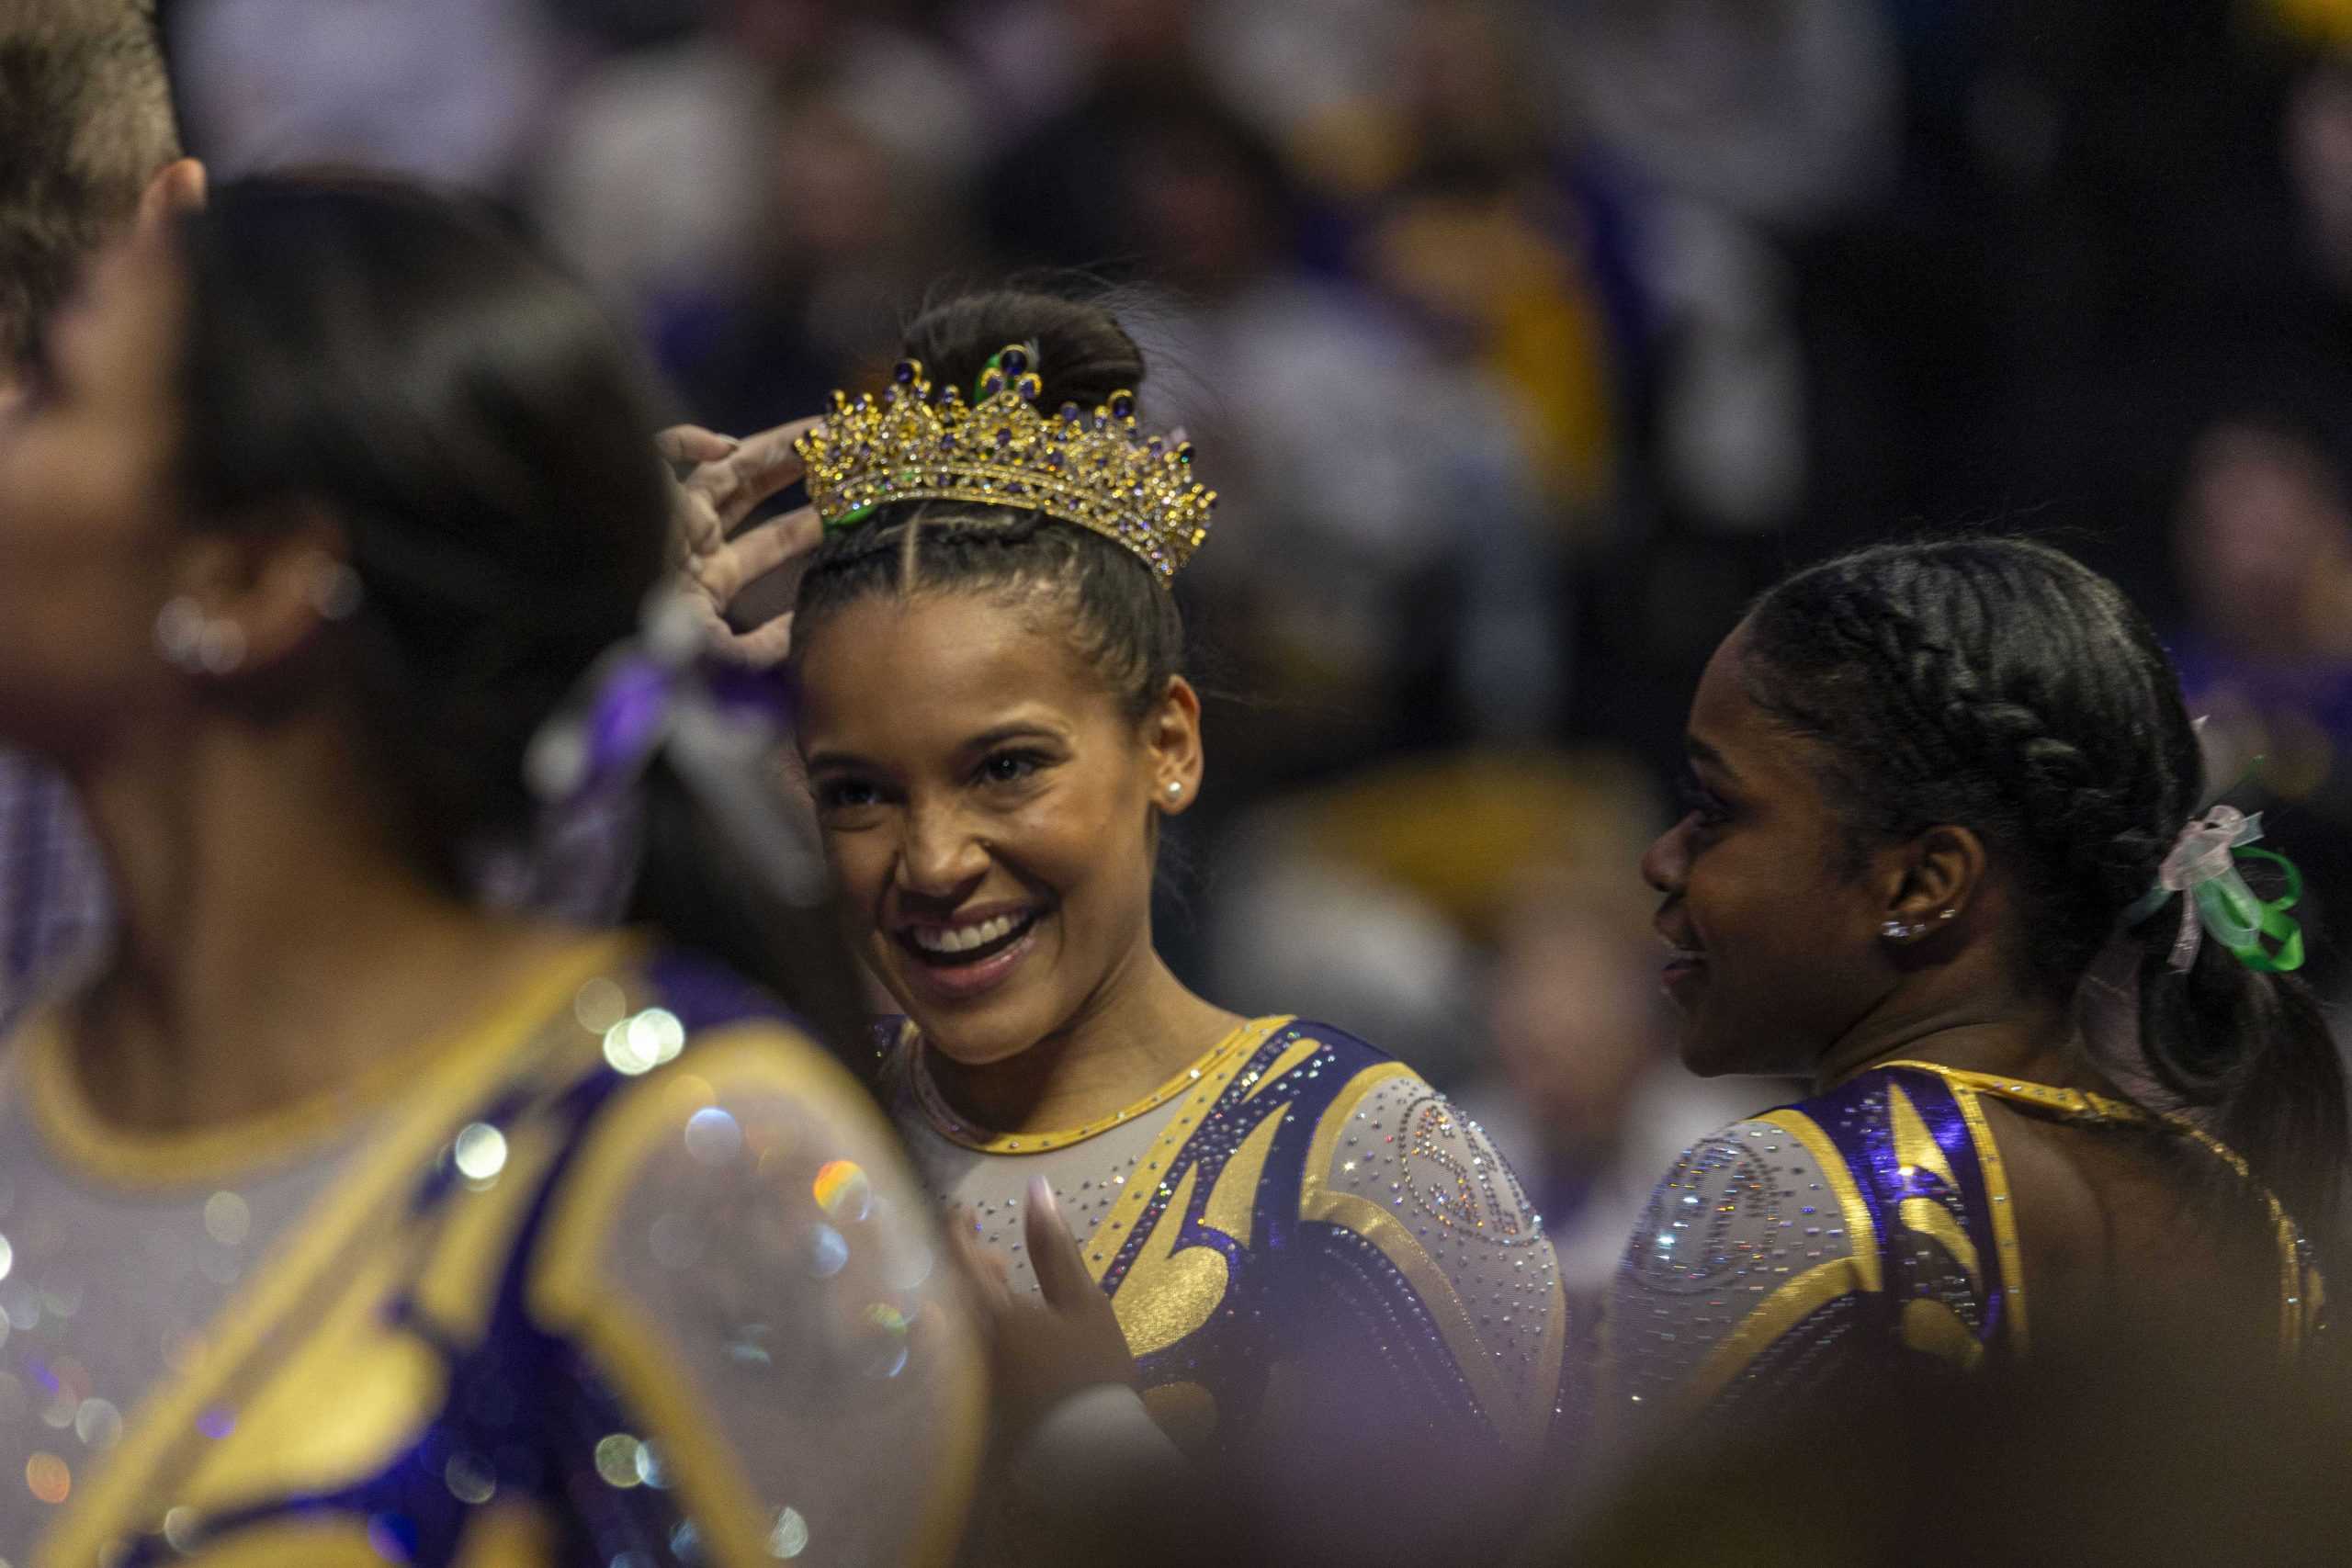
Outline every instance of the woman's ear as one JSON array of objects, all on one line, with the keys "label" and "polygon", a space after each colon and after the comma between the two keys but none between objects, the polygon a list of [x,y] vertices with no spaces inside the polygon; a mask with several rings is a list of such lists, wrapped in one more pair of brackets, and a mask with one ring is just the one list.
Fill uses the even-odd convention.
[{"label": "woman's ear", "polygon": [[346,546],[341,529],[306,507],[278,525],[204,533],[186,543],[176,577],[178,595],[209,626],[232,631],[238,652],[237,668],[257,671],[277,665],[310,645],[326,625],[349,618],[359,608],[360,582],[346,562]]},{"label": "woman's ear", "polygon": [[203,164],[193,158],[183,157],[167,164],[156,171],[141,192],[134,221],[135,230],[143,236],[154,233],[182,213],[193,211],[205,206],[209,177]]},{"label": "woman's ear", "polygon": [[1917,940],[1958,923],[1976,898],[1990,863],[1983,840],[1970,829],[1955,825],[1938,825],[1917,835],[1893,852],[1887,870],[1883,933],[1899,942]]},{"label": "woman's ear", "polygon": [[1144,720],[1142,738],[1148,758],[1154,804],[1161,812],[1171,815],[1186,809],[1198,795],[1204,767],[1200,699],[1194,689],[1181,676],[1174,676]]}]

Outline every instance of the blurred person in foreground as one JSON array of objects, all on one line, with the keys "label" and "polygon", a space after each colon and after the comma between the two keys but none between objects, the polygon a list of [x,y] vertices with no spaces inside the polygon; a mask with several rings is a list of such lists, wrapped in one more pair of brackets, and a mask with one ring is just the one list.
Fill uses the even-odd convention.
[{"label": "blurred person in foreground", "polygon": [[[811,1549],[849,1563],[933,1562],[960,1519],[979,1412],[978,1361],[889,1128],[808,1032],[854,1028],[848,956],[830,939],[817,847],[773,812],[774,686],[713,658],[695,612],[658,589],[679,546],[633,358],[582,290],[477,207],[388,184],[271,179],[239,183],[115,254],[47,337],[28,396],[0,431],[0,734],[60,763],[88,803],[123,903],[123,938],[95,976],[16,1032],[0,1078],[0,1188],[7,1198],[5,1298],[14,1364],[0,1391],[0,1555],[45,1562],[765,1562]],[[614,933],[487,904],[470,892],[485,863],[531,854],[578,813],[618,810],[641,824],[636,928]],[[703,465],[700,521],[740,522],[743,488]]]},{"label": "blurred person in foreground", "polygon": [[[167,83],[149,7],[136,0],[0,0],[0,420],[7,419],[24,398],[38,344],[85,265],[105,242],[139,221],[153,223],[202,196],[203,169],[181,155]],[[64,780],[26,757],[0,750],[0,1031],[60,972],[102,940],[110,913],[104,874]]]},{"label": "blurred person in foreground", "polygon": [[[1771,1421],[1790,1399],[1835,1399],[1910,1362],[1964,1369],[2066,1358],[2153,1301],[2193,1300],[2209,1332],[2272,1358],[2300,1352],[2324,1322],[2315,1247],[2335,1236],[2346,1166],[2345,1075],[2299,967],[2291,868],[2264,846],[2259,823],[2208,798],[2199,748],[2173,671],[2143,617],[2110,583],[2058,551],[2018,539],[1883,546],[1798,572],[1768,593],[1716,651],[1690,710],[1690,810],[1645,857],[1688,1066],[1702,1074],[1773,1071],[1810,1075],[1815,1094],[1702,1141],[1659,1184],[1612,1296],[1598,1385],[1601,1433],[1642,1443],[1692,1425]],[[2246,877],[2290,883],[2266,898]]]},{"label": "blurred person in foreground", "polygon": [[[1136,423],[1143,357],[1108,311],[1049,296],[1001,291],[948,301],[912,323],[903,363],[879,399],[838,403],[807,445],[812,502],[830,530],[801,579],[793,636],[805,710],[798,739],[853,942],[906,1013],[879,1032],[879,1083],[933,1193],[965,1209],[971,1240],[1001,1263],[1011,1291],[1109,1330],[1069,1371],[1132,1412],[1128,1383],[1175,1442],[1234,1482],[1237,1500],[1322,1513],[1281,1479],[1300,1472],[1357,1475],[1384,1504],[1323,1523],[1324,1541],[1432,1541],[1533,1457],[1552,1423],[1566,1326],[1551,1251],[1508,1167],[1472,1125],[1410,1069],[1340,1029],[1283,1013],[1243,1019],[1186,987],[1154,946],[1150,897],[1162,823],[1191,807],[1204,785],[1204,743],[1170,581],[1205,538],[1212,498],[1192,479],[1189,453]],[[1075,1236],[1035,1257],[1037,1210],[1059,1213]],[[1012,1375],[999,1398],[1016,1421],[1027,1390]]]},{"label": "blurred person in foreground", "polygon": [[1642,1568],[1663,1562],[1769,1568],[2306,1568],[2352,1560],[2352,1512],[2341,1483],[2343,1457],[2352,1440],[2352,1394],[2338,1366],[2280,1365],[2269,1346],[2217,1336],[2193,1291],[2175,1311],[2151,1301],[2063,1361],[2005,1362],[1962,1382],[1919,1369],[1887,1368],[1874,1384],[1826,1401],[1797,1400],[1767,1427],[1718,1427],[1657,1457],[1605,1497],[1562,1519],[1509,1559],[1516,1567]]}]

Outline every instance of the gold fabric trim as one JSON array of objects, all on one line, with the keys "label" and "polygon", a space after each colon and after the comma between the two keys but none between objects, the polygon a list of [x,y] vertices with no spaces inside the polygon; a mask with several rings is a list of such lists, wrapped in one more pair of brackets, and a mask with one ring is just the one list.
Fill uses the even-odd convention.
[{"label": "gold fabric trim", "polygon": [[[1203,1222],[1232,1237],[1240,1247],[1248,1247],[1252,1238],[1258,1188],[1276,1138],[1291,1109],[1285,1105],[1263,1117],[1228,1158],[1204,1208]],[[1263,1080],[1249,1092],[1253,1095],[1265,1086]]]},{"label": "gold fabric trim", "polygon": [[1917,1297],[1905,1303],[1901,1322],[1902,1339],[1905,1346],[1973,1371],[1984,1359],[1985,1348],[1950,1306],[1939,1301]]},{"label": "gold fabric trim", "polygon": [[1247,1088],[1240,1102],[1246,1104],[1271,1088],[1292,1070],[1325,1049],[1323,1042],[1310,1036],[1297,1041],[1283,1052],[1264,1071],[1258,1080]]},{"label": "gold fabric trim", "polygon": [[1114,1314],[1133,1356],[1139,1359],[1177,1343],[1209,1322],[1223,1300],[1231,1278],[1226,1256],[1212,1246],[1178,1246],[1202,1171],[1198,1163],[1189,1166],[1113,1297]]},{"label": "gold fabric trim", "polygon": [[1548,1427],[1559,1372],[1555,1337],[1564,1340],[1565,1330],[1555,1311],[1531,1388],[1515,1390],[1478,1333],[1476,1319],[1448,1277],[1401,1218],[1368,1198],[1330,1189],[1329,1176],[1343,1130],[1365,1099],[1387,1082],[1419,1077],[1408,1066],[1391,1061],[1366,1067],[1340,1089],[1322,1114],[1307,1153],[1302,1181],[1300,1218],[1348,1229],[1375,1247],[1413,1289],[1439,1329],[1478,1404],[1508,1445],[1526,1452],[1540,1447]]},{"label": "gold fabric trim", "polygon": [[1909,1168],[1923,1168],[1939,1178],[1948,1188],[1957,1190],[1957,1181],[1943,1150],[1929,1133],[1914,1104],[1899,1085],[1888,1084],[1892,1138],[1898,1166]]},{"label": "gold fabric trim", "polygon": [[1273,1030],[1293,1021],[1288,1014],[1245,1021],[1209,1050],[1139,1100],[1102,1118],[1073,1129],[998,1134],[977,1126],[959,1117],[946,1103],[925,1064],[930,1048],[910,1023],[905,1033],[908,1072],[918,1105],[934,1130],[949,1141],[966,1148],[994,1155],[1035,1155],[1065,1148],[1120,1127],[1203,1082],[1238,1056],[1246,1057]]},{"label": "gold fabric trim", "polygon": [[[237,1532],[217,1545],[202,1548],[198,1556],[203,1568],[383,1568],[385,1558],[369,1539],[366,1520],[339,1516],[269,1521]],[[534,1568],[547,1558],[502,1557],[495,1568]]]},{"label": "gold fabric trim", "polygon": [[1904,1198],[1898,1209],[1905,1228],[1928,1235],[1943,1246],[1973,1279],[1982,1282],[1983,1273],[1980,1252],[1959,1222],[1943,1204],[1926,1197]]},{"label": "gold fabric trim", "polygon": [[1099,1283],[1162,1185],[1166,1169],[1244,1064],[1274,1031],[1293,1021],[1289,1014],[1251,1021],[1227,1044],[1211,1053],[1213,1066],[1204,1058],[1200,1077],[1161,1134],[1137,1161],[1137,1174],[1124,1186],[1119,1198],[1085,1245],[1085,1259],[1091,1276]]},{"label": "gold fabric trim", "polygon": [[1826,1132],[1802,1112],[1782,1108],[1752,1119],[1775,1126],[1793,1138],[1810,1154],[1837,1198],[1844,1220],[1858,1287],[1864,1292],[1879,1292],[1883,1286],[1879,1243],[1873,1218],[1848,1164]]},{"label": "gold fabric trim", "polygon": [[[198,1417],[212,1405],[245,1403],[236,1385],[247,1379],[257,1393],[277,1371],[271,1355],[297,1318],[329,1307],[397,1222],[416,1182],[459,1117],[533,1055],[555,1049],[582,1032],[570,1009],[571,991],[628,949],[628,942],[605,936],[553,958],[515,999],[417,1078],[390,1123],[317,1201],[206,1332],[203,1356],[161,1381],[131,1414],[119,1446],[53,1523],[35,1561],[80,1565],[101,1560],[107,1543],[153,1532],[159,1496],[175,1490],[182,1475],[210,1456],[190,1456]],[[136,1162],[142,1152],[135,1141],[125,1149]],[[500,1041],[495,1028],[515,1031]]]},{"label": "gold fabric trim", "polygon": [[1877,1289],[1860,1283],[1862,1253],[1828,1259],[1787,1280],[1741,1319],[1732,1331],[1715,1345],[1675,1396],[1678,1406],[1692,1413],[1712,1403],[1758,1356],[1819,1308],[1846,1295]]},{"label": "gold fabric trim", "polygon": [[215,1127],[163,1134],[130,1132],[108,1122],[89,1105],[77,1081],[58,1016],[52,1010],[27,1027],[17,1050],[34,1122],[62,1162],[96,1182],[119,1190],[215,1183],[299,1155],[402,1099],[424,1077],[462,1058],[503,1052],[537,1028],[573,987],[600,969],[623,967],[645,944],[641,934],[602,934],[551,955],[461,1028],[388,1054],[335,1090],[299,1103]]},{"label": "gold fabric trim", "polygon": [[1884,1067],[1923,1071],[1940,1078],[1951,1089],[1971,1134],[1984,1178],[2007,1313],[2007,1330],[2013,1348],[2021,1354],[2030,1348],[2030,1316],[2017,1222],[2004,1159],[1978,1097],[1985,1093],[2070,1117],[2141,1123],[2149,1118],[2135,1106],[2086,1091],[1954,1068],[1926,1061],[1905,1059],[1880,1064]]}]

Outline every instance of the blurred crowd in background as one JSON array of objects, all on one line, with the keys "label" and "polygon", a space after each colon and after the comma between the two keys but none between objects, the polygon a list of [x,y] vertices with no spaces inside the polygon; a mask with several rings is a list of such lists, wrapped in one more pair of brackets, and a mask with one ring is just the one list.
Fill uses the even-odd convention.
[{"label": "blurred crowd in background", "polygon": [[223,174],[318,159],[386,165],[492,191],[534,219],[639,329],[688,417],[740,433],[817,411],[831,388],[876,385],[926,296],[1025,274],[1113,288],[1153,362],[1147,417],[1188,429],[1226,502],[1183,590],[1210,708],[1211,776],[1169,883],[1162,943],[1189,977],[1233,1008],[1296,1007],[1387,1043],[1470,1105],[1536,1188],[1573,1285],[1599,1282],[1655,1177],[1689,1140],[1780,1096],[1775,1086],[1690,1081],[1663,1041],[1638,851],[1666,821],[1688,693],[1747,599],[1788,565],[1860,541],[1967,526],[2036,531],[2119,577],[2166,628],[2233,800],[2260,809],[2310,876],[2321,984],[2345,987],[2326,906],[2352,894],[2352,4],[2345,0],[177,0],[164,11],[190,142]]}]

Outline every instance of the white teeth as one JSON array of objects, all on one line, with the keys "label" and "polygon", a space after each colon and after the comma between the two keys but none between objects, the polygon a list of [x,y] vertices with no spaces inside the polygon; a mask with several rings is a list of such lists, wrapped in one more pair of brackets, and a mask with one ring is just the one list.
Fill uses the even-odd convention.
[{"label": "white teeth", "polygon": [[965,952],[1001,939],[1014,930],[1020,921],[1015,916],[1001,915],[977,924],[947,928],[910,927],[909,937],[917,946],[930,952],[951,953]]}]

